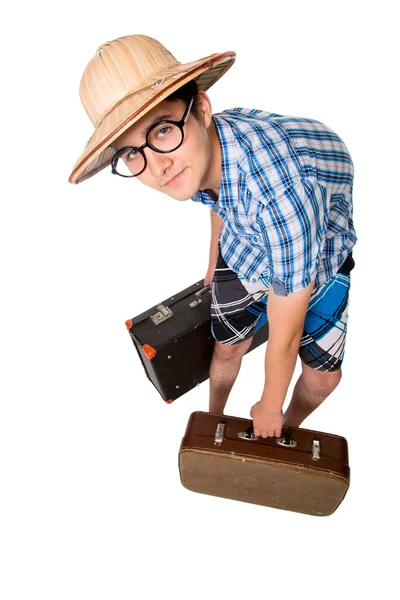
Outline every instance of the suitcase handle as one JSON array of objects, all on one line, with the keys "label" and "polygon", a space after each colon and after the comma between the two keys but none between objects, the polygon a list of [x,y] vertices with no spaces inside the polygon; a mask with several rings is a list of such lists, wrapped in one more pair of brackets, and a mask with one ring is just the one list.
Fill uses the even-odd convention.
[{"label": "suitcase handle", "polygon": [[[298,443],[291,439],[288,433],[283,430],[281,432],[281,437],[276,438],[276,443],[283,446],[288,447],[296,447]],[[254,434],[254,428],[252,424],[246,431],[237,435],[242,439],[250,441],[254,441],[260,438]]]},{"label": "suitcase handle", "polygon": [[206,286],[203,288],[195,293],[196,300],[190,303],[189,306],[190,308],[194,308],[203,302],[202,301],[200,297],[200,296],[204,294],[208,291],[210,291],[210,286]]}]

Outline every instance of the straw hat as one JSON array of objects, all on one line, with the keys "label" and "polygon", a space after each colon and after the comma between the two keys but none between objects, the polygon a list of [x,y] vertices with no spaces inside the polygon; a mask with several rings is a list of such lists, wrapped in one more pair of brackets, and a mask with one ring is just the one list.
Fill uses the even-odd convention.
[{"label": "straw hat", "polygon": [[73,168],[69,179],[70,183],[79,183],[89,178],[110,164],[114,151],[109,145],[122,133],[173,92],[195,78],[200,90],[207,90],[231,67],[235,59],[235,52],[217,53],[193,62],[182,64],[157,40],[143,35],[132,35],[119,38],[100,46],[84,71],[80,84],[80,98],[95,130]]}]

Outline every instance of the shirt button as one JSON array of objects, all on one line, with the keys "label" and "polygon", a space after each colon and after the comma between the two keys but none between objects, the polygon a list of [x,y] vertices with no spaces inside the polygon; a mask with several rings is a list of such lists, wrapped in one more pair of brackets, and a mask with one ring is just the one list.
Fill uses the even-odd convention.
[{"label": "shirt button", "polygon": [[256,242],[260,241],[259,240],[258,236],[254,235],[253,237],[252,235],[252,241]]},{"label": "shirt button", "polygon": [[256,282],[257,284],[258,278],[257,276],[256,276],[252,276],[250,279],[251,283],[255,284]]}]

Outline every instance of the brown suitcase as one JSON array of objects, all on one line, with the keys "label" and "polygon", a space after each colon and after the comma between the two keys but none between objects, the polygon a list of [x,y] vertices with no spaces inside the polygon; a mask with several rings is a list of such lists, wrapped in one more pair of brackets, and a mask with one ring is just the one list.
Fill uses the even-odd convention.
[{"label": "brown suitcase", "polygon": [[280,438],[256,438],[253,434],[253,420],[204,412],[193,412],[190,417],[179,451],[179,468],[182,485],[192,491],[317,516],[331,515],[343,500],[350,483],[350,470],[348,462],[348,448],[346,439],[340,436],[284,425]]}]

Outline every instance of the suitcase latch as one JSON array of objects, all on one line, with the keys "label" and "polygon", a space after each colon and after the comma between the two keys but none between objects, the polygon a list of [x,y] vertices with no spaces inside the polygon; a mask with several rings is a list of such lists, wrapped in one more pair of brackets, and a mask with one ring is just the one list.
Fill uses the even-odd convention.
[{"label": "suitcase latch", "polygon": [[313,440],[312,445],[312,458],[313,460],[317,460],[320,459],[320,442],[316,440]]},{"label": "suitcase latch", "polygon": [[225,424],[221,423],[219,423],[217,427],[216,433],[215,436],[215,444],[220,444],[222,443],[224,438]]},{"label": "suitcase latch", "polygon": [[158,312],[151,316],[151,318],[154,324],[157,325],[163,322],[173,316],[173,313],[170,308],[166,307],[162,304],[158,304],[160,305],[157,305]]}]

